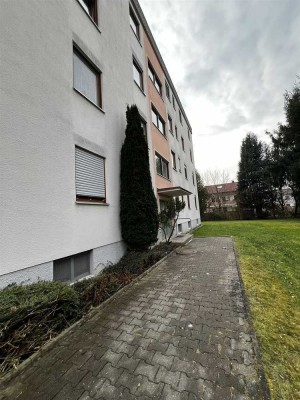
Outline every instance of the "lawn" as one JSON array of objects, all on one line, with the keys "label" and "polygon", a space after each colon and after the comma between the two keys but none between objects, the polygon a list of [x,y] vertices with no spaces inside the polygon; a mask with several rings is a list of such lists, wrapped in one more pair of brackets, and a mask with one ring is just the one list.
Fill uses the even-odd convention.
[{"label": "lawn", "polygon": [[300,220],[269,220],[265,221],[238,221],[204,222],[202,227],[194,232],[195,237],[216,236],[233,236],[239,258],[243,280],[250,305],[255,328],[260,344],[264,367],[273,400],[300,400],[300,261]]}]

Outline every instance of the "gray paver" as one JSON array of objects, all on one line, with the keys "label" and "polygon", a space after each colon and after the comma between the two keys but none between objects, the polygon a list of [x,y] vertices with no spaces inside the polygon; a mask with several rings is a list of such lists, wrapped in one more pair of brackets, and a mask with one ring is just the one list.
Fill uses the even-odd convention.
[{"label": "gray paver", "polygon": [[245,306],[231,238],[193,239],[181,252],[170,257],[140,281],[88,318],[84,324],[75,327],[58,341],[53,348],[36,360],[17,376],[0,388],[0,398],[5,400],[20,399],[29,400],[78,399],[82,400],[95,399],[184,399],[188,400],[207,399],[264,399],[258,371],[255,342],[252,336]]}]

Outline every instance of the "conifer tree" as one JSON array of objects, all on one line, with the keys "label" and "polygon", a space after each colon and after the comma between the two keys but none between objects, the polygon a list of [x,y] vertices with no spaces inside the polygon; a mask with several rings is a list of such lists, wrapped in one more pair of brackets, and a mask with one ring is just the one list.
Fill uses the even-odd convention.
[{"label": "conifer tree", "polygon": [[145,249],[157,241],[158,225],[158,211],[157,204],[152,185],[149,164],[148,147],[143,132],[141,124],[141,119],[137,107],[134,105],[127,108],[126,116],[127,120],[126,137],[121,152],[121,182],[120,205],[121,230],[123,239],[131,249]]},{"label": "conifer tree", "polygon": [[252,133],[248,133],[242,142],[241,149],[241,159],[239,163],[238,180],[238,195],[239,203],[241,208],[249,208],[255,210],[257,217],[262,219],[263,215],[263,209],[267,206],[269,193],[268,186],[265,177],[266,168],[264,153],[264,146],[262,142],[258,140],[257,136]]},{"label": "conifer tree", "polygon": [[[284,107],[286,118],[286,125],[280,124],[277,130],[271,135],[273,146],[277,151],[280,156],[281,165],[285,172],[285,177],[288,185],[292,190],[293,195],[296,204],[295,209],[295,216],[300,212],[300,80],[295,85],[292,91],[285,93],[285,102]],[[278,175],[283,172],[279,170]]]}]

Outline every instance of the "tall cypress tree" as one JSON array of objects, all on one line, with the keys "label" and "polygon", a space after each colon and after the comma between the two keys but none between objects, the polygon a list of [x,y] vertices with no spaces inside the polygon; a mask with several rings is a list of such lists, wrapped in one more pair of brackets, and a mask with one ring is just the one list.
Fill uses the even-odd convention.
[{"label": "tall cypress tree", "polygon": [[157,204],[152,185],[149,164],[148,147],[143,132],[141,124],[141,119],[137,107],[134,105],[127,108],[126,116],[127,120],[126,137],[121,152],[121,183],[120,212],[122,237],[131,249],[145,249],[157,241],[158,225],[158,211]]},{"label": "tall cypress tree", "polygon": [[269,193],[265,176],[265,166],[264,147],[262,142],[258,140],[257,136],[252,133],[248,133],[242,142],[241,149],[241,159],[239,163],[238,180],[238,195],[241,208],[249,208],[254,209],[258,218],[263,217],[263,208],[265,208],[267,204]]}]

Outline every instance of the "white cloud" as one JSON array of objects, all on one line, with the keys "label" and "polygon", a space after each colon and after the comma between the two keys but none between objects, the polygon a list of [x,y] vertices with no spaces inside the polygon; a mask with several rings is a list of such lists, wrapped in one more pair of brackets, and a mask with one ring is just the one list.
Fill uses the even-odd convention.
[{"label": "white cloud", "polygon": [[279,121],[284,122],[283,103],[283,93],[291,88],[296,78],[300,73],[300,0],[173,0],[140,0],[141,5],[176,88],[184,105],[193,129],[193,136],[196,165],[201,171],[210,168],[217,168],[229,170],[234,178],[237,170],[241,141],[248,131],[252,131],[268,142],[264,131],[274,129]]}]

